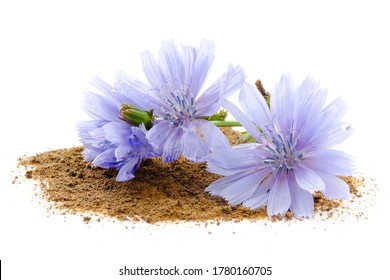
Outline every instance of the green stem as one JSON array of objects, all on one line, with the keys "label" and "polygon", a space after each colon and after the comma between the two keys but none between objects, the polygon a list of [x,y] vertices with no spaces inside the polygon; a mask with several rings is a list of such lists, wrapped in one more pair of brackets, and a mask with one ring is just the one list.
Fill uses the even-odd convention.
[{"label": "green stem", "polygon": [[214,124],[218,127],[229,127],[242,126],[240,122],[236,121],[209,121]]}]

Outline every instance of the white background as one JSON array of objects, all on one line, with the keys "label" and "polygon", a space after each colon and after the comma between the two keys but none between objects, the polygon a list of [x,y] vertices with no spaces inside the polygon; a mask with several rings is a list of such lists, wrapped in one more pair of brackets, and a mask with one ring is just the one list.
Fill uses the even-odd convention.
[{"label": "white background", "polygon": [[[389,124],[388,81],[390,60],[389,51],[389,10],[383,1],[171,1],[0,1],[0,97],[1,142],[0,219],[0,255],[3,279],[118,279],[131,278],[118,275],[118,270],[124,266],[202,268],[211,270],[213,266],[272,266],[275,273],[268,279],[303,279],[362,278],[385,279],[389,274],[386,266],[389,256],[387,199],[388,195]],[[187,224],[154,226],[115,222],[83,224],[81,217],[47,215],[45,205],[40,205],[33,197],[30,182],[14,183],[17,156],[53,149],[79,145],[75,128],[75,122],[88,118],[80,109],[82,94],[95,74],[109,81],[117,70],[122,69],[144,80],[139,53],[146,48],[157,54],[161,40],[174,39],[177,44],[197,45],[203,37],[215,40],[217,55],[208,82],[212,82],[227,69],[229,63],[240,64],[246,71],[249,82],[260,78],[270,92],[282,73],[291,71],[297,83],[309,74],[330,90],[330,98],[341,96],[351,105],[346,119],[355,127],[356,133],[341,147],[356,156],[360,170],[374,179],[378,186],[377,197],[363,220],[336,219],[324,221],[318,218],[295,223],[224,223],[219,226]],[[226,279],[210,275],[201,277],[166,277],[162,279]],[[241,276],[228,279],[262,279]]]}]

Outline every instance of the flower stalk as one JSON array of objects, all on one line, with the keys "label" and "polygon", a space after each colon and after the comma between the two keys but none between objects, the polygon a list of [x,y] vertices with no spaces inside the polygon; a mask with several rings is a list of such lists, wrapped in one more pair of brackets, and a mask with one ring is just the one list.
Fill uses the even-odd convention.
[{"label": "flower stalk", "polygon": [[209,121],[218,127],[235,127],[242,126],[240,122],[236,121]]}]

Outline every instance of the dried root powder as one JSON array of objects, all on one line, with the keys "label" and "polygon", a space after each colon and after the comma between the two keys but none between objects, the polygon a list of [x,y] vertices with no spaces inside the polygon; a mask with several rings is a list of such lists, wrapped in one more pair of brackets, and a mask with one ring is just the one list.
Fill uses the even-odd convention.
[{"label": "dried root powder", "polygon": [[[127,182],[115,182],[117,171],[113,169],[102,169],[84,161],[82,156],[83,146],[65,149],[53,150],[37,154],[31,157],[26,157],[19,160],[21,164],[29,168],[25,176],[39,181],[44,198],[53,203],[57,208],[62,209],[75,213],[94,213],[123,220],[144,221],[151,223],[170,221],[197,221],[256,220],[268,218],[265,208],[253,211],[242,206],[229,206],[225,200],[221,198],[213,197],[203,189],[221,176],[207,172],[205,163],[192,163],[181,157],[177,162],[163,163],[160,158],[144,160],[134,179]],[[315,210],[328,212],[340,206],[341,200],[329,200],[319,193],[314,194]],[[343,180],[349,184],[351,192],[354,196],[359,196],[358,187],[362,184],[362,180],[352,177],[344,177]],[[233,145],[238,143],[240,134],[232,129],[221,129]],[[287,218],[291,218],[293,213],[287,213]]]}]

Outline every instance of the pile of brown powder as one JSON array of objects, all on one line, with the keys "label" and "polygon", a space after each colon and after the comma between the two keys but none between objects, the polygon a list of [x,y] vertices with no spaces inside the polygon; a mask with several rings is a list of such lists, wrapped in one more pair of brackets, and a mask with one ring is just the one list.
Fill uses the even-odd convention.
[{"label": "pile of brown powder", "polygon": [[[181,221],[234,220],[255,220],[267,218],[266,210],[262,209],[254,211],[241,206],[229,206],[224,199],[212,197],[203,190],[220,176],[206,172],[206,163],[193,163],[181,158],[177,162],[163,163],[161,159],[147,159],[143,162],[134,179],[127,182],[115,182],[117,171],[95,167],[83,160],[82,153],[83,147],[72,148],[49,151],[30,157],[20,159],[21,164],[33,169],[26,171],[26,177],[35,179],[40,182],[42,193],[47,200],[55,203],[56,207],[77,213],[94,213],[123,220],[142,220],[152,223],[164,221]],[[340,200],[327,200],[322,194],[314,194],[315,211],[330,211],[340,205]],[[353,177],[342,178],[350,185],[352,195],[358,195],[357,187],[361,185],[361,181]],[[240,134],[230,129],[222,129],[233,144],[237,144]],[[292,214],[288,213],[287,217],[291,218]]]}]

